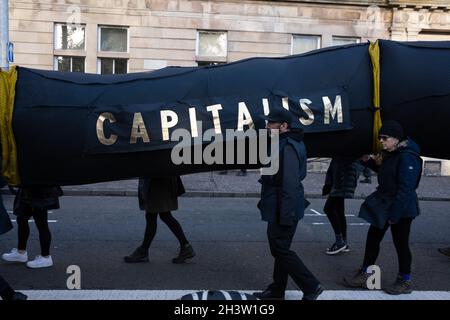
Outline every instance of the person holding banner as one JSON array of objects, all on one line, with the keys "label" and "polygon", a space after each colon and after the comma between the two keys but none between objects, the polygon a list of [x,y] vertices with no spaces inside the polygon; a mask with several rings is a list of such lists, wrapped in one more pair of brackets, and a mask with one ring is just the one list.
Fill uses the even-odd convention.
[{"label": "person holding banner", "polygon": [[[3,300],[7,301],[14,300],[26,300],[27,296],[20,292],[14,291],[4,278],[0,274],[0,296]],[[3,199],[0,193],[0,235],[5,233],[9,231],[13,228],[11,221],[5,207],[4,208]],[[5,184],[4,180],[0,176],[0,188],[2,188]]]},{"label": "person holding banner", "polygon": [[[8,253],[2,255],[3,260],[10,262],[17,262],[26,263],[28,268],[44,268],[53,266],[53,261],[50,254],[51,236],[48,224],[48,210],[60,208],[59,198],[63,193],[60,187],[34,186],[28,186],[26,187],[20,187],[14,201],[14,214],[17,215],[18,233],[18,247],[13,249]],[[30,232],[28,221],[32,216],[39,232],[39,238],[41,249],[41,254],[36,256],[34,260],[28,262],[28,256],[26,248]]]},{"label": "person holding banner", "polygon": [[292,116],[286,109],[281,108],[272,110],[266,118],[267,126],[271,136],[279,133],[279,169],[277,173],[272,175],[263,175],[260,181],[262,185],[261,194],[261,199],[258,204],[261,214],[262,220],[267,221],[267,234],[271,253],[274,258],[273,282],[263,292],[255,292],[253,295],[262,300],[273,299],[284,299],[288,279],[290,275],[303,294],[303,300],[316,300],[324,289],[320,283],[304,264],[297,254],[290,248],[300,219],[304,217],[304,210],[307,205],[304,195],[302,181],[306,175],[306,149],[303,142],[303,130],[291,128]]},{"label": "person holding banner", "polygon": [[370,275],[368,271],[369,267],[375,265],[380,249],[380,244],[386,232],[390,227],[395,248],[397,252],[399,267],[399,271],[395,282],[384,290],[388,293],[395,295],[411,293],[411,272],[412,256],[409,244],[409,239],[412,221],[420,214],[419,204],[416,190],[420,182],[422,170],[422,160],[420,156],[420,148],[415,142],[405,136],[402,126],[396,120],[386,120],[379,131],[379,139],[383,148],[382,153],[374,157],[364,156],[362,160],[366,160],[367,165],[377,172],[379,185],[376,191],[367,197],[361,206],[359,216],[371,224],[367,236],[364,260],[361,269],[354,275],[350,277],[344,277],[344,285],[351,287],[360,287],[367,288],[367,280]]},{"label": "person holding banner", "polygon": [[192,247],[188,241],[180,224],[170,212],[178,209],[178,197],[186,192],[179,176],[174,176],[170,177],[139,178],[138,196],[140,209],[145,210],[146,226],[143,242],[131,255],[124,257],[124,261],[128,263],[149,262],[148,251],[153,240],[156,234],[158,214],[161,219],[169,228],[179,241],[180,247],[178,256],[172,259],[173,263],[178,264],[183,263],[187,260],[192,258],[196,255]]},{"label": "person holding banner", "polygon": [[345,214],[345,198],[353,198],[357,184],[358,176],[358,161],[350,158],[334,157],[331,161],[326,176],[325,184],[322,191],[322,195],[328,195],[326,202],[324,206],[324,210],[332,226],[335,236],[335,242],[324,252],[328,255],[335,255],[340,253],[349,251],[349,247],[347,241],[347,224]]}]

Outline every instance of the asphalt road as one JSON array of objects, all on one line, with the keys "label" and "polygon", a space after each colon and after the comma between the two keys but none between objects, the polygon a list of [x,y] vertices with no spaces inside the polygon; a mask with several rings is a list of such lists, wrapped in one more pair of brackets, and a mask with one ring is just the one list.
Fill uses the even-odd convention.
[{"label": "asphalt road", "polygon": [[[262,222],[256,208],[257,198],[180,198],[180,210],[175,212],[197,254],[193,260],[183,265],[175,265],[170,262],[178,251],[178,243],[165,225],[159,220],[158,231],[150,252],[150,262],[130,265],[123,262],[123,256],[132,252],[142,239],[144,228],[144,215],[138,208],[137,198],[131,197],[76,197],[66,196],[61,199],[61,209],[51,212],[49,216],[53,239],[51,252],[55,263],[53,268],[34,270],[28,269],[22,264],[9,264],[0,261],[0,273],[20,290],[66,289],[68,265],[78,265],[81,269],[81,284],[83,289],[205,290],[210,289],[241,290],[254,290],[263,288],[270,282],[273,262],[266,239],[266,223]],[[330,257],[323,253],[333,240],[333,233],[326,217],[322,215],[324,199],[312,199],[305,218],[300,224],[292,247],[329,291],[344,289],[340,282],[343,275],[350,273],[361,264],[366,233],[368,226],[356,216],[361,200],[346,201],[349,227],[349,242],[352,252]],[[413,277],[415,290],[450,291],[450,259],[438,253],[436,248],[450,245],[450,202],[421,201],[422,214],[413,224],[411,243],[413,254]],[[386,233],[378,263],[382,271],[382,283],[386,284],[394,279],[397,269],[397,260],[390,233]],[[0,251],[5,252],[16,245],[16,229],[0,237]],[[31,223],[31,235],[28,249],[30,257],[39,254],[39,247],[36,228]],[[12,196],[4,196],[8,211],[12,206]],[[288,289],[296,289],[291,281]]]}]

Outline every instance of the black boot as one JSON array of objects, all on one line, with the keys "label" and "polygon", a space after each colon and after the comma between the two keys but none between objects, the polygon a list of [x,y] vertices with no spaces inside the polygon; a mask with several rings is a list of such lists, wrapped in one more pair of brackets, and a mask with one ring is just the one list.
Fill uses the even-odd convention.
[{"label": "black boot", "polygon": [[439,248],[438,251],[444,255],[445,255],[449,257],[450,257],[450,247],[446,247],[448,248]]},{"label": "black boot", "polygon": [[147,262],[149,261],[148,254],[148,249],[142,248],[143,247],[138,247],[131,255],[124,257],[124,261],[128,263]]},{"label": "black boot", "polygon": [[178,256],[172,259],[172,262],[176,264],[180,264],[183,263],[188,259],[192,258],[196,255],[191,245],[190,244],[186,244],[182,246],[181,245],[180,250]]},{"label": "black boot", "polygon": [[12,299],[12,301],[20,301],[27,300],[28,297],[24,294],[20,292],[18,292],[16,291],[13,296]]},{"label": "black boot", "polygon": [[285,296],[284,292],[282,293],[273,291],[270,287],[265,290],[261,292],[253,292],[255,293],[251,294],[260,300],[284,300]]}]

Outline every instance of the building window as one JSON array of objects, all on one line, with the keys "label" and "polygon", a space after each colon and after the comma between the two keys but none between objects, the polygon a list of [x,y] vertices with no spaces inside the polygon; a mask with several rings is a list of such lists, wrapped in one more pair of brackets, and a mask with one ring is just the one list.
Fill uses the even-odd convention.
[{"label": "building window", "polygon": [[99,66],[98,70],[100,71],[100,74],[126,74],[127,72],[128,59],[108,58],[101,58],[97,61],[99,61]]},{"label": "building window", "polygon": [[197,36],[196,56],[201,57],[206,57],[227,58],[227,32],[205,31],[198,31]]},{"label": "building window", "polygon": [[343,45],[347,45],[351,44],[360,43],[360,38],[354,37],[345,37],[333,36],[332,41],[332,45],[334,46]]},{"label": "building window", "polygon": [[291,47],[291,54],[299,54],[318,49],[321,47],[321,36],[313,35],[294,35],[292,36]]},{"label": "building window", "polygon": [[74,26],[63,24],[56,23],[54,30],[54,48],[58,50],[85,50],[85,26]]},{"label": "building window", "polygon": [[437,161],[428,160],[424,161],[424,174],[427,176],[440,176],[441,174],[441,161]]},{"label": "building window", "polygon": [[59,56],[55,56],[55,68],[57,71],[68,72],[85,72],[85,58],[83,57],[60,56]]},{"label": "building window", "polygon": [[440,32],[436,31],[422,30],[423,31],[419,32],[417,40],[420,41],[449,41],[450,39],[450,32],[446,32],[444,31]]},{"label": "building window", "polygon": [[98,50],[104,52],[128,52],[128,28],[118,27],[108,27],[102,26],[104,27],[99,27],[99,46]]},{"label": "building window", "polygon": [[216,65],[225,64],[224,62],[220,62],[206,61],[198,61],[197,64],[199,66],[214,66]]}]

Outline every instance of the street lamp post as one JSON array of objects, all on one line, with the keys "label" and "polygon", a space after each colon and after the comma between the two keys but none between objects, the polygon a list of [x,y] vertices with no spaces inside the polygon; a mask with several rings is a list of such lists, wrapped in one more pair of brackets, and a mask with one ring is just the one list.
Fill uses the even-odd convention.
[{"label": "street lamp post", "polygon": [[8,0],[1,0],[0,13],[0,68],[3,70],[8,70],[9,68],[8,50],[9,40],[9,21],[8,4]]}]

